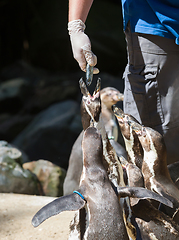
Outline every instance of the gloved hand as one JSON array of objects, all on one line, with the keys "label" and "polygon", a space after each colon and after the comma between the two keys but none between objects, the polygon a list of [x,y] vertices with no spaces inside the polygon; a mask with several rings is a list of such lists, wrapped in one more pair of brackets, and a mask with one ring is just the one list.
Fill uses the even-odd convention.
[{"label": "gloved hand", "polygon": [[[87,63],[91,66],[95,66],[97,63],[97,58],[91,50],[91,43],[89,38],[84,32],[85,28],[85,24],[79,19],[77,20],[75,20],[68,23],[68,27],[71,43],[73,54],[74,57],[77,61],[81,69],[82,70],[86,72],[86,67]],[[95,74],[99,73],[99,71],[96,67],[95,69],[94,67],[93,72]]]}]

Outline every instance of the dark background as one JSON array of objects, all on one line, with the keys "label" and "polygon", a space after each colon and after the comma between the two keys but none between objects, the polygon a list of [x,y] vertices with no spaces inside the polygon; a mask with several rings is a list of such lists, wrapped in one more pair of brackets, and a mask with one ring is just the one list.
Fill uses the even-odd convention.
[{"label": "dark background", "polygon": [[[77,64],[73,59],[67,30],[68,8],[68,1],[52,0],[0,0],[0,69],[15,62],[20,59],[24,60],[36,67],[40,67],[54,71],[63,71],[67,72],[79,70]],[[121,73],[125,67],[126,59],[125,41],[122,26],[122,18],[120,1],[104,0],[95,0],[89,14],[86,24],[86,32],[90,37],[92,44],[93,51],[98,57],[98,68],[102,71],[117,75]]]},{"label": "dark background", "polygon": [[[54,134],[55,124],[52,128],[43,127],[48,133],[43,134],[38,132],[27,139],[28,134],[26,130],[39,114],[55,104],[61,103],[65,103],[66,109],[71,108],[64,102],[69,100],[78,103],[80,108],[81,95],[78,83],[80,77],[85,77],[85,73],[80,70],[78,64],[73,58],[67,29],[68,15],[68,1],[56,0],[1,0],[0,3],[0,140],[5,140],[27,153],[29,160],[36,160],[42,158],[55,162],[54,158],[59,160],[59,156],[63,155],[65,164],[58,163],[66,169],[68,164],[68,159],[73,143],[81,130],[81,125],[71,124],[76,127],[73,130],[63,129],[65,133]],[[98,75],[102,80],[102,87],[111,86],[123,91],[123,84],[122,75],[127,61],[126,52],[126,45],[123,31],[122,20],[122,13],[120,1],[114,0],[95,0],[87,18],[85,31],[91,40],[93,52],[97,55],[98,59],[97,67],[101,70]],[[62,154],[59,144],[60,141],[67,144],[63,146]],[[36,128],[33,123],[29,131],[32,133]],[[44,154],[46,149],[48,149],[48,155]],[[29,147],[31,142],[33,142],[33,146]],[[58,117],[53,115],[53,120]],[[34,141],[38,138],[38,144]],[[80,116],[78,111],[75,115]],[[53,146],[49,145],[55,142]]]}]

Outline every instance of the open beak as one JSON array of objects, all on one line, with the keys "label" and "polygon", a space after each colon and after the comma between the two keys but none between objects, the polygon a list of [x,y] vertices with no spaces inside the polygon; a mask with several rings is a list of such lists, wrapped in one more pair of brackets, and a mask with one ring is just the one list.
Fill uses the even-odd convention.
[{"label": "open beak", "polygon": [[97,95],[100,91],[101,89],[101,80],[99,77],[97,81],[96,87],[93,93],[93,96]]},{"label": "open beak", "polygon": [[81,93],[86,97],[91,96],[89,91],[88,90],[84,81],[82,77],[79,81],[79,85],[81,90]]}]

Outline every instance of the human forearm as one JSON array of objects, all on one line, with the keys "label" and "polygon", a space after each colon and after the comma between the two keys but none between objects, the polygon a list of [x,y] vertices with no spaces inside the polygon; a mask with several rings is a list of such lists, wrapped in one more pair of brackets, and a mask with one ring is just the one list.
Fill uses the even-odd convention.
[{"label": "human forearm", "polygon": [[[93,2],[93,0],[69,0],[69,18],[68,27],[71,43],[74,58],[76,59],[80,67],[83,71],[86,71],[86,67],[87,63],[91,66],[95,66],[97,63],[97,58],[91,49],[91,43],[89,38],[84,32],[86,25],[85,27],[85,22],[90,9]],[[93,73],[98,73],[99,71],[97,68],[93,68]]]},{"label": "human forearm", "polygon": [[80,19],[84,22],[85,22],[90,9],[93,2],[93,0],[69,0],[69,22],[75,20]]}]

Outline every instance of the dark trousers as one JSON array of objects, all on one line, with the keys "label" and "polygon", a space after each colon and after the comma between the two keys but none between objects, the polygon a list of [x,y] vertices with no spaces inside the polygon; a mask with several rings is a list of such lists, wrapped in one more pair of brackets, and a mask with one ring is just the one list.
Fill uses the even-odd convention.
[{"label": "dark trousers", "polygon": [[167,149],[167,156],[168,154],[167,163],[169,164],[173,162],[179,161],[179,46],[175,44],[174,40],[147,34],[135,33],[131,33],[129,25],[125,33],[127,42],[128,60],[128,64],[126,67],[124,74],[125,83],[124,98],[124,112],[132,115],[145,126],[151,127],[161,133],[164,137]]}]

